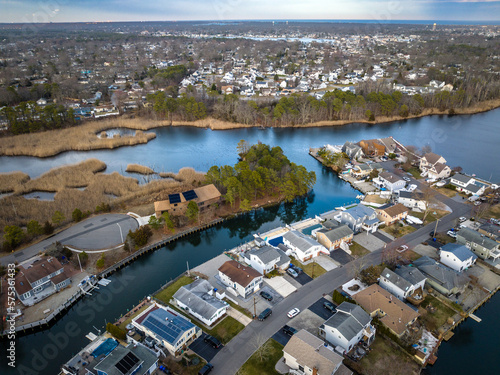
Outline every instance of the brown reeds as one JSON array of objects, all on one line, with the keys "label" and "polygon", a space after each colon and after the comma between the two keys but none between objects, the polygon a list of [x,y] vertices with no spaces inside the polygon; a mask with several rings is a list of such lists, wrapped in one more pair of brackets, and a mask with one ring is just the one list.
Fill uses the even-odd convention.
[{"label": "brown reeds", "polygon": [[30,179],[29,175],[22,172],[17,171],[10,173],[0,173],[0,193],[10,192],[14,191],[16,187],[26,182]]},{"label": "brown reeds", "polygon": [[137,164],[128,164],[126,170],[126,172],[131,173],[136,173],[140,174],[147,175],[155,174],[156,172],[152,169],[146,166],[144,166]]}]

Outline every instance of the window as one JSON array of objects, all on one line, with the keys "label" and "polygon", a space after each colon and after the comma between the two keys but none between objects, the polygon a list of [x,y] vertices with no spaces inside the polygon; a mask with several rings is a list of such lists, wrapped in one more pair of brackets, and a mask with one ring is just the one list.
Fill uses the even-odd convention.
[{"label": "window", "polygon": [[303,372],[304,371],[304,367],[300,365],[299,366],[299,370]]}]

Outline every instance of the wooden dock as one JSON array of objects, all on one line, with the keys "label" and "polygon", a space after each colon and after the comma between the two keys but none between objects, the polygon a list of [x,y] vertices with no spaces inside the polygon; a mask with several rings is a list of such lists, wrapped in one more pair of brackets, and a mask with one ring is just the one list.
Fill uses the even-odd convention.
[{"label": "wooden dock", "polygon": [[483,320],[472,313],[470,313],[469,316],[471,318],[477,322],[479,323]]}]

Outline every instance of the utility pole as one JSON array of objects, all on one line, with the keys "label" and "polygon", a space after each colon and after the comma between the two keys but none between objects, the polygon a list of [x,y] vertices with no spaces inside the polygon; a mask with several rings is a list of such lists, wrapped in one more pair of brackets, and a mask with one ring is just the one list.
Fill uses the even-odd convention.
[{"label": "utility pole", "polygon": [[315,260],[313,260],[312,269],[312,273],[311,278],[314,279],[314,274],[315,264]]},{"label": "utility pole", "polygon": [[434,238],[436,238],[437,230],[438,223],[440,219],[437,219],[436,222],[434,233],[433,239]]},{"label": "utility pole", "polygon": [[256,299],[254,295],[253,299],[254,303],[254,319],[256,316]]}]

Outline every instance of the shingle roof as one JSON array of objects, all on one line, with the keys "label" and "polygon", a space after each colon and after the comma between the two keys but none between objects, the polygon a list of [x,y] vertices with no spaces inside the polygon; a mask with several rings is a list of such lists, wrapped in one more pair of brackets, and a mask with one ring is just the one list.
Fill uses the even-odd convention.
[{"label": "shingle roof", "polygon": [[399,276],[403,278],[412,284],[415,285],[422,281],[424,281],[426,278],[418,269],[414,267],[402,266],[400,268],[396,268],[394,272]]},{"label": "shingle roof", "polygon": [[59,270],[63,267],[59,261],[55,258],[50,258],[42,260],[36,261],[31,267],[23,271],[26,278],[30,283],[32,283],[45,277]]},{"label": "shingle roof", "polygon": [[250,284],[254,279],[258,277],[263,277],[260,273],[251,267],[245,266],[233,260],[231,260],[224,263],[218,270],[229,277],[232,281],[244,287]]},{"label": "shingle roof", "polygon": [[499,246],[499,243],[469,228],[464,228],[458,232],[457,237],[457,242],[463,244],[467,241],[475,243],[484,247],[489,250],[491,250]]},{"label": "shingle roof", "polygon": [[344,211],[344,213],[349,214],[355,219],[358,220],[356,219],[362,218],[366,216],[371,216],[375,214],[375,211],[371,208],[360,204],[354,207],[348,209]]},{"label": "shingle roof", "polygon": [[441,247],[441,251],[448,252],[449,252],[455,255],[459,260],[464,261],[472,257],[474,261],[478,257],[464,245],[459,244],[455,243],[449,243]]},{"label": "shingle roof", "polygon": [[449,268],[441,264],[426,256],[423,256],[413,262],[416,267],[425,275],[433,280],[442,286],[449,291],[456,287],[460,288],[468,283],[468,279],[460,274]]},{"label": "shingle roof", "polygon": [[291,230],[283,235],[283,238],[290,242],[293,245],[299,249],[304,252],[311,248],[311,247],[319,245],[319,243],[312,239],[295,230]]},{"label": "shingle roof", "polygon": [[207,281],[203,279],[198,279],[192,283],[181,287],[173,296],[173,298],[181,302],[195,312],[208,320],[210,320],[218,310],[227,306],[226,303],[208,293],[213,290],[212,285]]},{"label": "shingle roof", "polygon": [[265,264],[267,264],[272,261],[280,257],[280,254],[276,248],[269,246],[264,246],[260,248],[255,248],[249,251],[247,255],[254,255],[258,258]]},{"label": "shingle roof", "polygon": [[463,183],[463,184],[467,184],[472,178],[468,176],[462,174],[458,174],[458,173],[451,177],[451,179],[456,180]]},{"label": "shingle roof", "polygon": [[407,207],[400,203],[397,204],[392,206],[391,206],[380,211],[384,211],[389,217],[394,217],[403,213],[409,211]]},{"label": "shingle roof", "polygon": [[343,225],[338,227],[331,230],[326,230],[324,233],[327,238],[331,241],[334,242],[338,240],[342,239],[351,235],[353,235],[353,231],[346,225]]},{"label": "shingle roof", "polygon": [[398,275],[394,272],[387,268],[385,268],[381,274],[381,277],[384,277],[399,288],[400,289],[404,291],[406,291],[411,288],[412,284],[409,281],[402,277]]},{"label": "shingle roof", "polygon": [[403,180],[400,177],[392,173],[387,172],[383,172],[379,174],[379,177],[384,179],[392,184]]},{"label": "shingle roof", "polygon": [[349,341],[359,333],[371,320],[370,316],[359,306],[348,302],[344,302],[337,307],[337,312],[323,324],[335,328]]},{"label": "shingle roof", "polygon": [[424,155],[424,157],[427,161],[427,162],[431,164],[435,164],[441,157],[441,156],[431,152]]}]

